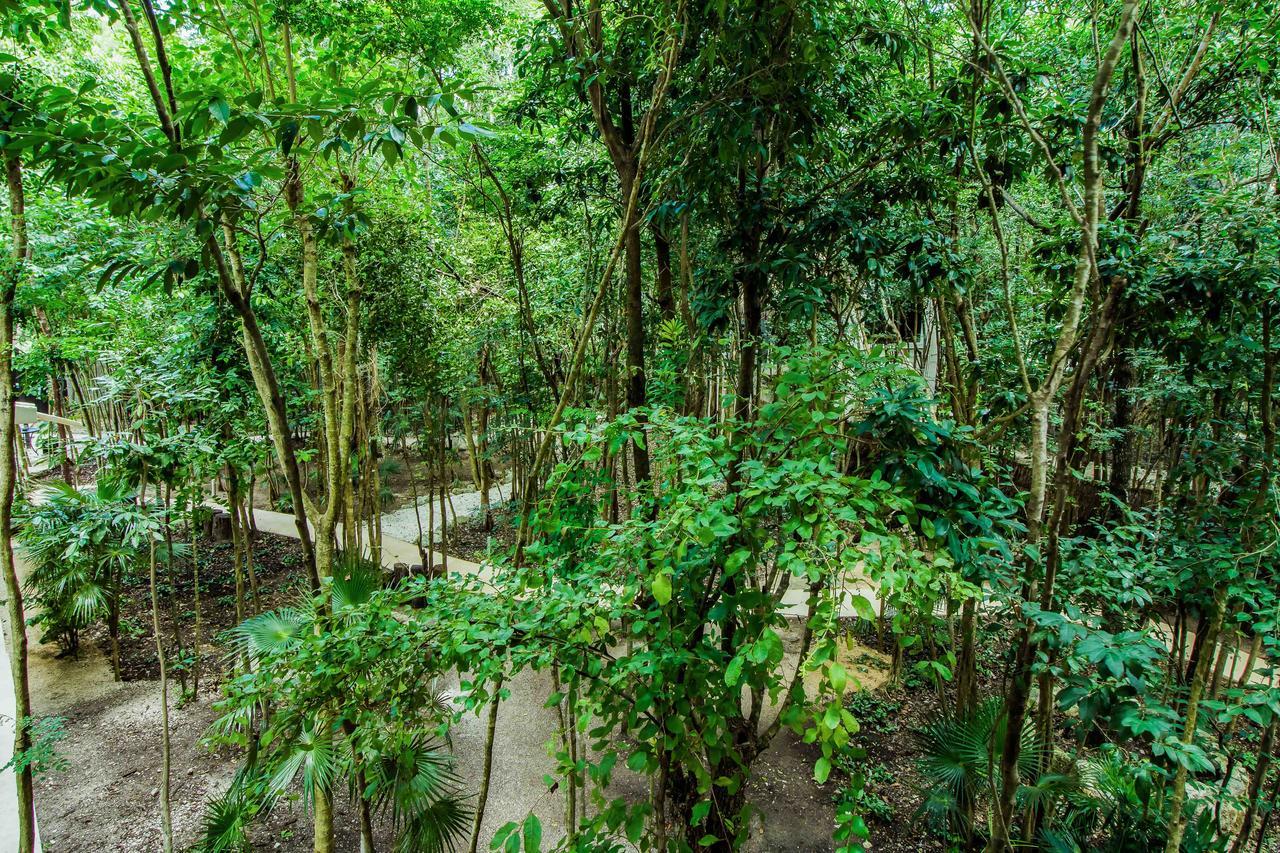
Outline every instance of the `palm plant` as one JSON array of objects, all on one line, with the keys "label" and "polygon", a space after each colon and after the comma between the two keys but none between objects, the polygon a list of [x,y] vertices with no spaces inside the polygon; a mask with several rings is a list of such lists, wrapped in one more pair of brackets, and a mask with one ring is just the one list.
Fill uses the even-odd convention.
[{"label": "palm plant", "polygon": [[471,827],[471,810],[453,793],[461,787],[452,755],[431,735],[423,731],[406,731],[387,726],[379,760],[369,763],[365,771],[370,800],[377,810],[388,815],[396,831],[398,853],[432,852],[452,849],[454,840],[465,836]]},{"label": "palm plant", "polygon": [[[1107,749],[1082,760],[1077,765],[1078,784],[1064,792],[1057,817],[1041,831],[1041,840],[1048,849],[1055,851],[1097,850],[1106,853],[1133,853],[1162,848],[1166,840],[1167,814],[1158,795],[1157,769],[1147,761],[1136,759],[1119,749]],[[1186,840],[1192,842],[1202,837],[1196,832],[1190,832]]]},{"label": "palm plant", "polygon": [[227,791],[206,803],[200,841],[196,847],[199,853],[247,853],[252,849],[249,840],[249,831],[254,822],[269,812],[275,800],[261,776],[243,769],[237,773]]},{"label": "palm plant", "polygon": [[133,501],[134,491],[123,481],[102,477],[93,488],[79,489],[57,481],[36,500],[24,502],[16,514],[19,540],[32,569],[28,583],[40,613],[33,621],[43,627],[42,641],[56,640],[68,653],[78,649],[81,631],[99,620],[106,619],[111,640],[113,670],[119,678],[119,655],[118,594],[123,581],[139,566],[146,550],[145,518]]},{"label": "palm plant", "polygon": [[[971,841],[975,834],[974,816],[984,804],[989,804],[997,791],[1004,734],[1004,717],[1000,700],[993,698],[980,704],[968,714],[935,717],[926,723],[917,734],[923,754],[918,767],[927,781],[924,801],[920,809],[927,816],[967,841]],[[1039,762],[1033,728],[1028,725],[1023,729],[1019,768],[1021,778],[1034,778]]]},{"label": "palm plant", "polygon": [[262,779],[261,784],[244,784],[208,805],[204,849],[231,852],[246,843],[251,820],[243,819],[265,811],[264,805],[296,785],[317,816],[317,833],[329,832],[329,801],[344,778],[361,815],[362,847],[372,849],[372,815],[385,813],[396,833],[398,851],[448,851],[470,828],[470,811],[458,794],[460,784],[450,752],[434,735],[448,711],[432,684],[429,628],[423,622],[402,617],[403,592],[381,589],[381,570],[364,560],[345,559],[322,592],[289,607],[255,616],[232,630],[233,647],[247,669],[230,683],[212,736],[235,739],[250,748],[244,778]]}]

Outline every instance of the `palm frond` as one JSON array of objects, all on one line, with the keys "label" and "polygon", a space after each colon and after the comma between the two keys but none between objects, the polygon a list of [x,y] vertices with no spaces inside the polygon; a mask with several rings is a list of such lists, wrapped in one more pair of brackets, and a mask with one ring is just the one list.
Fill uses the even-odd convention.
[{"label": "palm frond", "polygon": [[169,563],[175,560],[186,558],[190,553],[190,545],[182,542],[174,542],[170,543],[162,541],[157,543],[157,559],[163,563]]},{"label": "palm frond", "polygon": [[77,624],[83,625],[91,622],[101,614],[105,613],[108,609],[110,598],[105,588],[94,583],[85,583],[77,586],[74,590],[70,590],[69,611],[74,618]]},{"label": "palm frond", "polygon": [[1044,830],[1040,833],[1041,841],[1045,849],[1051,853],[1082,853],[1082,848],[1075,838],[1068,832],[1059,828]]},{"label": "palm frond", "polygon": [[270,811],[274,799],[256,775],[240,770],[225,793],[206,802],[202,823],[201,836],[195,848],[201,853],[249,853],[252,849],[249,832],[254,822]]},{"label": "palm frond", "polygon": [[330,594],[332,610],[337,613],[366,604],[383,585],[381,568],[368,560],[356,556],[343,555],[337,566],[330,583]]},{"label": "palm frond", "polygon": [[1059,773],[1045,773],[1035,780],[1034,784],[1020,786],[1018,793],[1018,800],[1025,807],[1042,808],[1053,800],[1067,795],[1080,787],[1080,780],[1076,775]]},{"label": "palm frond", "polygon": [[376,779],[375,804],[379,807],[390,807],[395,817],[410,814],[424,803],[432,801],[448,794],[460,782],[454,768],[453,755],[439,749],[435,739],[423,734],[417,734],[408,739],[399,750],[385,754],[383,760],[373,768]]},{"label": "palm frond", "polygon": [[206,731],[204,738],[210,741],[234,739],[241,740],[251,735],[253,727],[254,718],[258,711],[255,705],[247,703],[240,704],[225,704],[221,706],[226,709],[213,722]]},{"label": "palm frond", "polygon": [[447,853],[454,850],[459,842],[469,836],[473,815],[472,810],[458,798],[450,796],[438,799],[420,808],[406,818],[397,840],[395,850],[399,853]]},{"label": "palm frond", "polygon": [[[1001,700],[995,696],[965,715],[951,716],[939,715],[926,722],[916,734],[923,754],[917,766],[928,781],[925,804],[935,812],[941,812],[949,801],[956,810],[961,804],[976,802],[989,792],[1001,762],[1005,737],[1005,718]],[[1028,720],[1022,731],[1019,770],[1022,778],[1035,778],[1040,755],[1032,723]]]},{"label": "palm frond", "polygon": [[1000,706],[999,700],[992,700],[982,704],[967,716],[938,716],[928,721],[919,731],[917,736],[923,751],[920,768],[933,787],[941,787],[958,799],[971,795],[978,789],[985,788],[989,769],[994,764],[992,742]]},{"label": "palm frond", "polygon": [[335,747],[331,733],[318,724],[304,726],[290,745],[288,751],[278,764],[268,783],[268,790],[277,795],[284,793],[295,780],[300,780],[305,802],[312,803],[317,793],[332,791],[334,782],[342,773],[342,754]]},{"label": "palm frond", "polygon": [[303,612],[292,608],[283,608],[279,610],[263,613],[246,620],[231,630],[232,641],[237,649],[252,660],[257,660],[265,656],[277,654],[297,647],[311,622]]}]

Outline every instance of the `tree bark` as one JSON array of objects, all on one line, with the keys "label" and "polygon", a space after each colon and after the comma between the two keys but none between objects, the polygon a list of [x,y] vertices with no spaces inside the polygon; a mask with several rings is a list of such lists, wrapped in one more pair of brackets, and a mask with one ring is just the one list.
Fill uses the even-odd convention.
[{"label": "tree bark", "polygon": [[[156,541],[154,535],[148,530],[149,560],[149,581],[152,622],[160,677],[161,743],[161,776],[159,804],[160,808],[162,847],[163,853],[173,853],[173,835],[170,790],[171,754],[167,664],[160,624],[157,576],[157,564]],[[140,498],[145,503],[145,468]]]},{"label": "tree bark", "polygon": [[494,694],[491,701],[487,719],[483,769],[477,799],[468,853],[477,853],[480,835],[489,793],[492,770],[493,749],[495,740],[497,715],[500,703],[500,692],[502,688],[503,678],[499,676],[494,685]]},{"label": "tree bark", "polygon": [[655,257],[656,284],[655,291],[655,298],[659,308],[660,315],[664,321],[672,319],[676,316],[676,308],[673,284],[671,245],[665,234],[655,225],[652,229]]},{"label": "tree bark", "polygon": [[[627,338],[627,405],[642,427],[648,420],[641,411],[647,404],[645,365],[645,335],[643,311],[643,282],[641,262],[641,237],[638,211],[630,206],[624,213],[624,268],[626,284],[625,310]],[[647,482],[650,478],[650,464],[647,444],[633,443],[633,457],[636,486]],[[620,169],[623,198],[631,198],[638,171],[633,164]]]},{"label": "tree bark", "polygon": [[[1185,809],[1188,772],[1186,764],[1179,764],[1174,778],[1172,794],[1170,798],[1170,812],[1165,853],[1179,853],[1187,823]],[[1211,651],[1199,655],[1191,682],[1186,707],[1184,728],[1181,740],[1186,745],[1193,744],[1196,735],[1199,707],[1204,694],[1213,655]],[[1215,593],[1212,614],[1205,630],[1202,648],[1213,649],[1224,618],[1226,601],[1226,588],[1222,587]]]},{"label": "tree bark", "polygon": [[[12,513],[16,480],[13,363],[14,323],[13,304],[19,282],[26,270],[28,247],[22,165],[16,153],[7,153],[5,157],[7,186],[9,194],[13,268],[0,285],[0,570],[3,574],[6,593],[10,638],[10,666],[15,695],[15,715],[14,756],[24,756],[30,749],[31,702],[28,675],[28,644],[22,591],[16,568],[12,538]],[[35,818],[32,770],[25,765],[16,775],[17,791],[18,853],[32,853],[35,846]]]},{"label": "tree bark", "polygon": [[333,820],[332,792],[319,790],[314,793],[314,820],[313,853],[334,853],[333,838],[334,825]]},{"label": "tree bark", "polygon": [[[1131,35],[1139,6],[1137,0],[1125,0],[1114,37],[1095,74],[1083,129],[1083,165],[1084,201],[1082,210],[1071,209],[1079,218],[1080,242],[1073,284],[1062,327],[1048,363],[1047,375],[1040,387],[1031,393],[1031,486],[1025,510],[1029,545],[1038,546],[1041,540],[1047,483],[1049,414],[1060,384],[1066,358],[1077,341],[1088,285],[1095,277],[1098,224],[1103,189],[1098,139],[1103,109],[1118,60]],[[1030,691],[1031,665],[1034,656],[1030,625],[1022,624],[1016,644],[1015,663],[1005,704],[1005,731],[999,772],[1000,784],[987,848],[988,853],[1003,853],[1010,845],[1019,777],[1018,763],[1021,755],[1022,733]],[[1028,558],[1023,588],[1025,601],[1038,601],[1037,567]],[[1070,197],[1063,187],[1064,199]],[[975,28],[975,39],[981,35]]]}]

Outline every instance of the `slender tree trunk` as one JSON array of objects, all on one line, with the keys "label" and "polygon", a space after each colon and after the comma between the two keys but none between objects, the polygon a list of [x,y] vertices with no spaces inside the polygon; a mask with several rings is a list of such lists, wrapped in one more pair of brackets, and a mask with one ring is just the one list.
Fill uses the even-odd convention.
[{"label": "slender tree trunk", "polygon": [[[1080,242],[1070,300],[1056,344],[1049,358],[1047,377],[1031,395],[1031,486],[1026,508],[1029,544],[1040,544],[1047,482],[1049,412],[1058,390],[1067,355],[1076,344],[1089,283],[1094,280],[1099,215],[1103,186],[1098,140],[1103,108],[1118,59],[1129,39],[1138,11],[1138,0],[1125,0],[1116,32],[1096,72],[1083,128],[1083,161],[1084,203],[1081,210],[1073,208],[1080,226]],[[1021,754],[1021,734],[1027,711],[1033,654],[1030,626],[1024,623],[1019,630],[1014,668],[1005,705],[1005,731],[1000,766],[999,783],[987,853],[1002,853],[1010,846],[1019,778],[1018,764]],[[1028,558],[1023,586],[1024,600],[1036,602],[1038,567]],[[1061,189],[1065,197],[1070,197],[1064,185]]]},{"label": "slender tree trunk", "polygon": [[440,544],[441,570],[443,575],[448,573],[448,533],[450,521],[447,504],[449,485],[446,442],[448,427],[448,405],[445,398],[441,396],[440,423],[438,457],[438,465],[440,488],[439,494],[440,530],[439,540]]},{"label": "slender tree trunk", "polygon": [[424,571],[430,572],[430,561],[428,553],[424,548],[424,539],[422,522],[420,512],[420,501],[417,480],[416,465],[408,449],[407,441],[403,435],[400,436],[401,453],[409,479],[414,510],[414,516],[417,528],[417,536],[415,542]]},{"label": "slender tree trunk", "polygon": [[[643,312],[643,282],[641,262],[641,240],[639,216],[633,209],[624,211],[624,265],[626,284],[625,310],[627,335],[627,404],[642,428],[648,420],[641,411],[645,406],[647,401],[645,367],[645,334]],[[633,444],[633,460],[636,485],[647,482],[650,477],[650,465],[647,445]],[[620,170],[622,194],[623,200],[631,198],[637,171],[633,165]]]},{"label": "slender tree trunk", "polygon": [[483,529],[486,533],[492,531],[493,525],[493,517],[491,503],[491,494],[493,469],[489,456],[489,424],[490,418],[489,401],[486,395],[481,409],[479,419],[479,434],[476,438],[480,454],[478,461],[480,472],[480,505],[482,516]]},{"label": "slender tree trunk", "polygon": [[[14,152],[5,154],[6,175],[10,206],[10,224],[14,267],[0,285],[0,570],[3,574],[10,636],[10,666],[15,695],[14,756],[26,755],[30,748],[31,701],[28,674],[28,644],[23,596],[14,556],[12,538],[12,514],[16,476],[13,362],[14,324],[13,304],[20,279],[25,275],[28,251],[24,188],[21,161]],[[35,817],[32,772],[28,765],[16,773],[17,793],[18,853],[32,853],[35,847]]]},{"label": "slender tree trunk", "polygon": [[[149,583],[152,623],[160,677],[161,741],[161,778],[159,793],[162,845],[163,853],[173,853],[173,836],[170,797],[171,753],[167,662],[162,635],[157,575],[157,551],[155,533],[148,530]],[[139,498],[145,507],[147,482],[146,469],[144,464]]]},{"label": "slender tree trunk", "polygon": [[356,776],[356,783],[358,787],[358,798],[360,829],[360,853],[376,853],[372,819],[371,807],[369,801],[364,792],[367,786],[366,776],[363,770],[358,770]]},{"label": "slender tree trunk", "polygon": [[252,492],[246,491],[238,503],[241,520],[239,526],[240,535],[243,548],[243,557],[245,570],[249,584],[250,596],[253,603],[253,611],[255,615],[261,612],[262,608],[256,574],[252,518],[252,511],[249,506]]},{"label": "slender tree trunk", "polygon": [[192,500],[190,520],[191,552],[191,560],[193,576],[194,612],[193,666],[193,696],[198,697],[201,673],[201,662],[203,643],[203,628],[198,547],[199,529],[197,521],[197,502],[194,494]]},{"label": "slender tree trunk", "polygon": [[490,705],[487,719],[483,769],[477,799],[468,853],[477,853],[481,830],[489,793],[492,770],[492,763],[498,713],[503,680],[500,675],[495,682],[493,696]]},{"label": "slender tree trunk", "polygon": [[313,853],[334,853],[334,823],[332,794],[328,791],[316,791],[314,797],[314,820]]},{"label": "slender tree trunk", "polygon": [[1241,853],[1248,844],[1256,826],[1262,792],[1270,769],[1277,731],[1277,727],[1280,723],[1280,717],[1273,717],[1272,721],[1265,729],[1258,748],[1257,762],[1249,784],[1246,800],[1247,804],[1239,831],[1230,849],[1230,853]]},{"label": "slender tree trunk", "polygon": [[1114,396],[1114,410],[1111,430],[1117,437],[1112,454],[1109,491],[1120,503],[1127,506],[1130,500],[1129,490],[1136,458],[1137,444],[1133,429],[1133,404],[1131,390],[1136,382],[1136,372],[1133,362],[1127,335],[1122,335],[1116,346],[1116,353],[1112,371],[1112,392]]},{"label": "slender tree trunk", "polygon": [[119,613],[118,594],[120,581],[119,574],[113,570],[108,569],[108,587],[111,593],[108,605],[108,630],[111,649],[111,663],[114,680],[118,682],[122,680],[119,635]]},{"label": "slender tree trunk", "polygon": [[[223,226],[228,252],[224,252],[216,237],[211,234],[206,241],[206,246],[217,270],[221,291],[240,318],[243,344],[254,382],[265,411],[269,432],[289,489],[294,519],[313,591],[319,588],[319,574],[308,519],[307,497],[303,487],[303,477],[290,429],[287,408],[266,344],[249,299],[247,284],[235,245],[235,234],[230,224],[224,221]],[[226,259],[229,252],[231,263]]]},{"label": "slender tree trunk", "polygon": [[243,538],[241,528],[239,507],[240,495],[238,472],[228,466],[228,511],[230,518],[235,588],[235,609],[237,623],[241,623],[246,619],[245,600],[245,575],[243,557]]},{"label": "slender tree trunk", "polygon": [[964,600],[961,611],[959,645],[957,656],[957,713],[963,715],[972,711],[976,705],[977,699],[976,650],[976,597]]},{"label": "slender tree trunk", "polygon": [[[175,646],[179,662],[186,656],[177,601],[178,596],[176,570],[174,556],[174,541],[172,525],[170,521],[172,508],[172,485],[166,482],[164,504],[166,511],[164,529],[166,548],[165,572],[169,585],[169,592],[167,602],[174,634]],[[186,693],[186,672],[180,662],[178,671],[181,695]]]},{"label": "slender tree trunk", "polygon": [[[1170,802],[1170,813],[1165,853],[1179,853],[1187,823],[1185,809],[1188,772],[1186,764],[1180,763],[1175,774]],[[1197,729],[1199,707],[1204,694],[1213,655],[1211,651],[1199,655],[1191,681],[1187,702],[1182,740],[1183,744],[1190,746],[1194,741]],[[1215,593],[1212,614],[1206,627],[1203,647],[1212,650],[1224,619],[1226,599],[1225,585]]]},{"label": "slender tree trunk", "polygon": [[661,229],[655,226],[652,230],[655,256],[656,280],[655,297],[663,321],[673,319],[676,315],[676,307],[673,284],[671,244]]}]

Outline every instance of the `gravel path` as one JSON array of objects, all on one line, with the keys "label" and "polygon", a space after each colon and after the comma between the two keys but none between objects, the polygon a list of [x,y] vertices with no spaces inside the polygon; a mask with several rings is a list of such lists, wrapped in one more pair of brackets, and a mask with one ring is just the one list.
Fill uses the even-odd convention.
[{"label": "gravel path", "polygon": [[[420,528],[424,536],[430,527],[429,520],[428,500],[424,497],[419,499],[417,505],[410,505],[382,516],[383,535],[412,543],[417,542]],[[451,495],[446,501],[446,513],[451,526],[459,518],[465,518],[479,511],[481,494],[478,490]],[[510,492],[506,481],[495,483],[491,491],[491,500],[495,505]],[[437,497],[434,510],[435,531],[440,528],[439,505]]]}]

